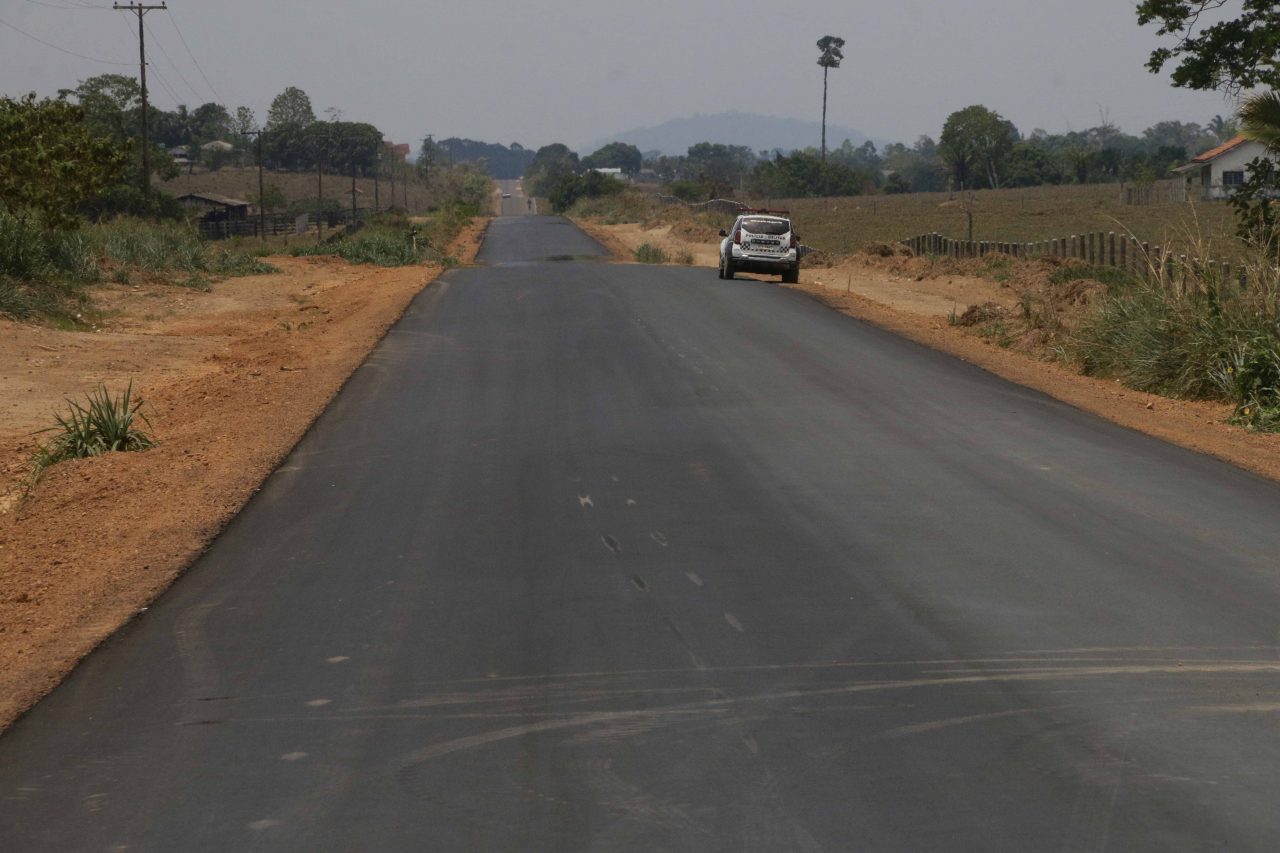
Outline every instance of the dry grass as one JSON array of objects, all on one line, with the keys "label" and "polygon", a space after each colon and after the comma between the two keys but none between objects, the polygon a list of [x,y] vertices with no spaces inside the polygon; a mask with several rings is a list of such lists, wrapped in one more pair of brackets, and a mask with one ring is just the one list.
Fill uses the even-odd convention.
[{"label": "dry grass", "polygon": [[[1214,245],[1213,257],[1234,261],[1237,249],[1230,245],[1235,222],[1226,203],[1196,201],[1184,203],[1131,206],[1120,203],[1120,185],[1087,185],[975,191],[974,238],[980,240],[1029,242],[1099,231],[1130,232],[1141,241],[1159,244],[1186,240],[1191,233],[1209,239]],[[833,255],[850,254],[873,242],[891,242],[934,231],[953,238],[966,237],[966,217],[960,205],[959,194],[925,193],[816,199],[772,200],[752,199],[749,203],[789,209],[805,243]]]}]

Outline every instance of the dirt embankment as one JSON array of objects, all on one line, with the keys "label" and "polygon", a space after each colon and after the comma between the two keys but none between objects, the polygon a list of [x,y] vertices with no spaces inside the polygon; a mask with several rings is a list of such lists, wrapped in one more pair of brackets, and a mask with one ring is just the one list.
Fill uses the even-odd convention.
[{"label": "dirt embankment", "polygon": [[[1010,260],[996,272],[1004,281],[991,279],[992,263],[982,261],[940,262],[924,258],[859,254],[848,258],[814,259],[818,265],[804,268],[800,285],[791,286],[837,310],[973,363],[1014,382],[1035,389],[1103,418],[1280,481],[1280,435],[1258,433],[1227,423],[1233,407],[1225,403],[1181,401],[1129,389],[1115,381],[1082,376],[1061,363],[1049,361],[1013,347],[1001,346],[949,321],[973,306],[989,306],[1012,313],[1041,304],[1046,296],[1047,274],[1039,265]],[[635,224],[607,225],[579,223],[621,259],[630,259],[635,247],[646,241],[671,249],[669,229],[647,229]],[[691,245],[679,242],[696,256],[698,266],[716,267],[719,247],[705,242]],[[1087,281],[1073,284],[1075,306],[1060,304],[1058,310],[1086,310],[1090,293]],[[717,283],[709,272],[708,284]]]},{"label": "dirt embankment", "polygon": [[[0,654],[0,729],[55,685],[78,660],[158,595],[194,560],[287,453],[415,296],[441,272],[439,267],[419,266],[390,269],[349,265],[333,258],[269,258],[281,273],[222,281],[206,293],[165,285],[105,288],[94,295],[108,322],[98,333],[72,333],[0,320]],[[37,430],[50,425],[53,412],[103,382],[114,391],[132,380],[160,445],[152,450],[67,462],[50,468],[28,497],[20,498]],[[465,230],[449,253],[470,262],[478,249],[485,222]]]}]

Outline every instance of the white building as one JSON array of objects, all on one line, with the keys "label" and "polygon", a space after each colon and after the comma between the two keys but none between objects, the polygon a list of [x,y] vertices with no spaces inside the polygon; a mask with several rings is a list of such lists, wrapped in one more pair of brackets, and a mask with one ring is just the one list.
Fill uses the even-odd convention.
[{"label": "white building", "polygon": [[1264,145],[1241,135],[1195,157],[1190,163],[1174,170],[1187,176],[1189,185],[1199,184],[1201,194],[1204,199],[1225,199],[1244,182],[1248,163],[1259,157],[1268,156]]},{"label": "white building", "polygon": [[591,169],[596,172],[619,181],[625,182],[628,180],[622,169],[614,167],[602,167]]}]

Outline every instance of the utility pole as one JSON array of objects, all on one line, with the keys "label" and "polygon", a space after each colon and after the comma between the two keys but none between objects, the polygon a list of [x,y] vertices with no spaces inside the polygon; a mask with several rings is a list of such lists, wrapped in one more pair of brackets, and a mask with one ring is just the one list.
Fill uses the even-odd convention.
[{"label": "utility pole", "polygon": [[378,148],[375,152],[374,180],[375,184],[374,212],[377,213],[380,207],[379,188],[380,173],[382,162],[382,145],[379,141]]},{"label": "utility pole", "polygon": [[323,187],[323,163],[328,141],[327,137],[317,135],[317,243],[322,242],[324,222]]},{"label": "utility pole", "polygon": [[167,11],[167,5],[163,2],[159,5],[142,5],[131,2],[127,5],[122,5],[117,2],[113,4],[113,9],[132,12],[137,15],[140,53],[140,77],[142,108],[142,188],[144,199],[150,199],[150,166],[148,128],[148,99],[147,95],[144,17],[147,12],[155,10]]},{"label": "utility pole", "polygon": [[242,135],[256,137],[259,192],[259,228],[262,241],[266,242],[265,223],[265,197],[263,167],[263,138],[264,130],[260,129],[255,131],[243,131]]}]

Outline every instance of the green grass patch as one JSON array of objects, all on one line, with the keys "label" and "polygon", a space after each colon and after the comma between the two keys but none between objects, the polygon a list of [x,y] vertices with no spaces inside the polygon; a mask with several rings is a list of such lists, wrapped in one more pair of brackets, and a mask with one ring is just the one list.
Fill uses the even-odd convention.
[{"label": "green grass patch", "polygon": [[261,260],[254,251],[205,243],[193,229],[177,223],[161,223],[132,219],[121,219],[71,230],[45,229],[0,207],[0,314],[21,319],[38,318],[69,328],[81,327],[88,302],[84,287],[107,280],[120,284],[130,284],[138,273],[168,279],[176,284],[206,289],[215,279],[277,272],[276,268]]},{"label": "green grass patch", "polygon": [[1104,303],[1074,332],[1067,351],[1085,374],[1115,378],[1135,389],[1184,399],[1225,399],[1236,405],[1233,421],[1257,430],[1280,431],[1280,303],[1272,286],[1243,292],[1231,287],[1185,292],[1165,281],[1130,280],[1110,287]]},{"label": "green grass patch", "polygon": [[420,263],[430,255],[428,243],[423,239],[415,249],[412,235],[408,230],[397,232],[386,230],[366,229],[353,236],[344,236],[330,242],[292,247],[291,252],[292,256],[336,256],[351,263],[390,267],[396,267]]},{"label": "green grass patch", "polygon": [[634,256],[636,261],[640,263],[653,264],[664,264],[670,261],[669,255],[662,249],[647,242],[645,242],[634,250]]},{"label": "green grass patch", "polygon": [[34,485],[43,472],[51,466],[69,459],[95,457],[109,452],[140,451],[155,446],[155,440],[140,428],[140,424],[151,426],[140,409],[144,401],[133,397],[131,382],[123,392],[114,396],[102,385],[89,395],[85,403],[68,400],[68,410],[64,413],[55,413],[56,425],[42,431],[55,433],[54,437],[40,446],[33,458],[30,484]]}]

